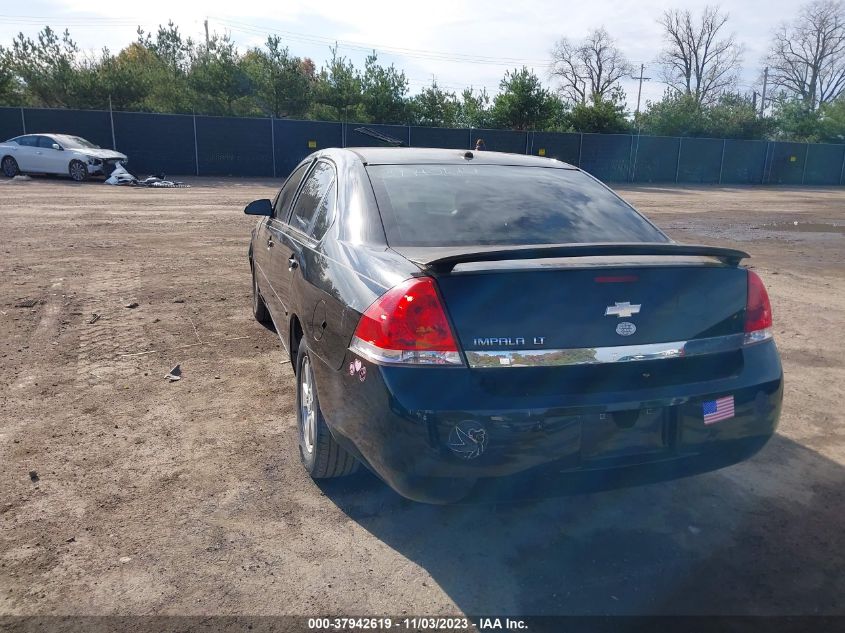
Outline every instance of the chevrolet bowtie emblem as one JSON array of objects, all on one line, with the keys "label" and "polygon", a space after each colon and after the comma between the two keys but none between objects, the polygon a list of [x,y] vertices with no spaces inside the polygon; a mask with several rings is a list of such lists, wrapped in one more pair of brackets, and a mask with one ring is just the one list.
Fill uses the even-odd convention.
[{"label": "chevrolet bowtie emblem", "polygon": [[617,316],[620,318],[626,318],[631,316],[640,312],[641,304],[632,304],[629,302],[617,302],[612,306],[608,306],[605,312],[605,316]]}]

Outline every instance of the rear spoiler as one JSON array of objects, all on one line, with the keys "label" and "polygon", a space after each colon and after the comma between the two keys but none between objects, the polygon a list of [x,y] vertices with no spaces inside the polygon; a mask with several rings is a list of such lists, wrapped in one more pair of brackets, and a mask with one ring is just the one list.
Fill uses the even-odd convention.
[{"label": "rear spoiler", "polygon": [[[414,257],[414,253],[406,251],[407,258],[434,273],[450,273],[457,264],[475,262],[581,257],[618,256],[697,256],[713,257],[731,266],[737,266],[741,260],[751,256],[740,250],[712,246],[669,243],[592,243],[588,244],[540,245],[457,252],[450,248],[440,252],[452,250],[452,254],[447,254],[431,259]],[[432,255],[431,249],[421,249],[420,256],[426,251],[428,256]]]}]

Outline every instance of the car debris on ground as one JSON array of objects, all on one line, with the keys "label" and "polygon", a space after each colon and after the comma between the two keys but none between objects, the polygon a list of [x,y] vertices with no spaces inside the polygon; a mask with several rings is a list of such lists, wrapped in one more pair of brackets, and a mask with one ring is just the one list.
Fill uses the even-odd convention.
[{"label": "car debris on ground", "polygon": [[171,369],[169,373],[164,377],[171,382],[175,382],[181,380],[182,375],[181,374],[181,368],[179,364]]},{"label": "car debris on ground", "polygon": [[109,177],[105,180],[105,184],[121,186],[149,187],[156,188],[190,188],[188,184],[178,181],[167,180],[164,174],[157,176],[150,176],[143,180],[141,180],[126,170],[121,161],[118,161],[115,168]]}]

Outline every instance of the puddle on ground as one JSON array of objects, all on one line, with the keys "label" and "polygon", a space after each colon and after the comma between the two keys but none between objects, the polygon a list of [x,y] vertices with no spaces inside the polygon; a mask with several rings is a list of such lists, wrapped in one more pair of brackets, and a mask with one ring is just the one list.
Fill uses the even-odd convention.
[{"label": "puddle on ground", "polygon": [[760,230],[777,231],[790,231],[814,233],[834,233],[845,234],[845,225],[826,223],[786,222],[785,222],[761,225],[753,228]]},{"label": "puddle on ground", "polygon": [[697,220],[687,219],[680,221],[662,223],[660,227],[671,232],[679,230],[714,239],[724,239],[740,242],[766,240],[777,240],[789,242],[828,242],[833,241],[838,242],[845,233],[845,223],[833,222],[772,222],[764,224],[714,224]]}]

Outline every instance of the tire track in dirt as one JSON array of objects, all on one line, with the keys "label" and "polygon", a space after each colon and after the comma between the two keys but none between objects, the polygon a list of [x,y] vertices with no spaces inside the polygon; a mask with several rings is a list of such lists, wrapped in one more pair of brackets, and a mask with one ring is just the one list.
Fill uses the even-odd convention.
[{"label": "tire track in dirt", "polygon": [[[123,267],[117,271],[112,264],[109,269],[95,272],[88,276],[84,296],[81,303],[82,327],[79,335],[76,376],[77,386],[95,389],[112,388],[118,380],[129,378],[139,369],[137,361],[121,355],[146,349],[150,342],[145,334],[142,319],[133,313],[132,309],[125,307],[126,303],[142,293],[140,270]],[[100,316],[92,323],[95,314]]]}]

